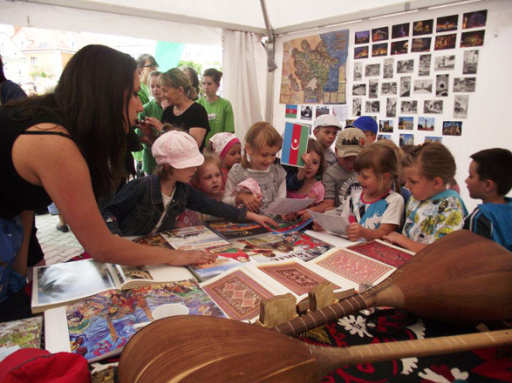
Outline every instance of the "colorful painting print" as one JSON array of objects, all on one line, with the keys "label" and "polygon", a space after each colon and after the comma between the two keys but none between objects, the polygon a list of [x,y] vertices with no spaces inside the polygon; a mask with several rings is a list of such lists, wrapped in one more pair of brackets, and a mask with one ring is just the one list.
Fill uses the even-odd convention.
[{"label": "colorful painting print", "polygon": [[[306,294],[320,283],[321,283],[327,280],[303,266],[295,262],[290,262],[283,264],[265,264],[258,267],[258,269],[270,276],[293,292],[298,295]],[[334,285],[335,290],[341,287]]]},{"label": "colorful painting print", "polygon": [[386,56],[388,51],[388,44],[386,43],[381,43],[379,44],[373,44],[372,47],[372,57],[375,57]]},{"label": "colorful painting print", "polygon": [[387,40],[389,39],[389,31],[388,27],[382,27],[380,28],[372,29],[372,42]]},{"label": "colorful painting print", "polygon": [[25,348],[40,348],[41,344],[41,337],[43,322],[43,316],[38,316],[30,318],[0,323],[0,348],[14,347]]},{"label": "colorful painting print", "polygon": [[451,16],[441,17],[437,18],[436,28],[436,32],[446,32],[450,31],[457,30],[458,24],[458,15],[455,15]]},{"label": "colorful painting print", "polygon": [[407,252],[401,250],[395,247],[389,246],[381,242],[377,241],[371,241],[355,245],[347,247],[347,248],[356,252],[389,265],[397,268],[401,266],[409,260],[413,258],[413,255]]},{"label": "colorful painting print", "polygon": [[340,249],[316,264],[339,275],[360,284],[365,283],[372,284],[386,273],[393,269],[390,266],[384,265],[368,259],[343,249]]},{"label": "colorful painting print", "polygon": [[392,37],[393,39],[398,38],[408,37],[409,35],[409,31],[410,25],[409,23],[405,23],[403,24],[393,25],[392,28]]},{"label": "colorful painting print", "polygon": [[485,30],[478,30],[480,31],[464,32],[462,33],[460,46],[461,48],[483,46],[484,42]]},{"label": "colorful painting print", "polygon": [[434,131],[435,125],[435,118],[433,117],[419,117],[418,122],[418,130],[421,131]]},{"label": "colorful painting print", "polygon": [[287,104],[286,106],[285,117],[290,118],[297,118],[298,107],[297,105]]},{"label": "colorful painting print", "polygon": [[426,34],[431,34],[433,30],[433,19],[429,19],[431,20],[427,20],[417,21],[413,23],[413,36],[425,35]]},{"label": "colorful painting print", "polygon": [[144,245],[151,246],[155,246],[162,247],[170,249],[172,249],[172,248],[168,242],[161,235],[157,233],[153,234],[151,234],[141,237],[133,239],[133,242]]},{"label": "colorful painting print", "polygon": [[222,237],[226,239],[242,238],[267,233],[270,231],[265,228],[254,222],[233,223],[223,220],[220,221],[216,221],[206,222],[206,226],[215,233]]},{"label": "colorful painting print", "polygon": [[462,130],[462,121],[443,121],[443,128],[442,133],[443,135],[456,136],[461,136]]},{"label": "colorful painting print", "polygon": [[436,36],[435,45],[435,50],[439,50],[454,49],[456,44],[456,34],[450,34],[446,35]]},{"label": "colorful painting print", "polygon": [[296,248],[298,247],[316,257],[324,253],[334,247],[333,245],[329,244],[318,239],[312,237],[302,232],[298,231],[293,231],[293,232],[277,235],[280,237],[286,242],[290,243]]},{"label": "colorful painting print", "polygon": [[364,46],[360,47],[355,47],[354,50],[354,59],[364,59],[369,57],[369,50],[368,46]]},{"label": "colorful painting print", "polygon": [[396,41],[391,43],[391,49],[390,54],[393,55],[404,54],[408,53],[408,48],[409,44],[408,40],[402,40],[400,41]]},{"label": "colorful painting print", "polygon": [[412,39],[412,43],[411,52],[429,52],[431,47],[431,37],[428,37],[424,38],[414,38]]},{"label": "colorful painting print", "polygon": [[260,309],[260,302],[265,299],[272,297],[274,295],[242,271],[237,269],[235,272],[229,274],[222,278],[202,287],[206,292],[219,306],[226,313],[229,318],[237,320],[248,320],[258,316]]},{"label": "colorful painting print", "polygon": [[480,11],[465,13],[464,12],[463,19],[462,29],[477,28],[486,26],[487,10],[482,10]]},{"label": "colorful painting print", "polygon": [[361,31],[355,32],[355,44],[362,44],[367,43],[369,42],[370,32],[371,31],[367,30],[365,31]]}]

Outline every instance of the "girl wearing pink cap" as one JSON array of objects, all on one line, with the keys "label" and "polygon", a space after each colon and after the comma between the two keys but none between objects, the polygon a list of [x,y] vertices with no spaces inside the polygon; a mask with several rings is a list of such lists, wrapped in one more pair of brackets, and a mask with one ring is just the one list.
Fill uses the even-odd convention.
[{"label": "girl wearing pink cap", "polygon": [[224,132],[215,134],[210,140],[210,148],[212,152],[219,156],[222,163],[221,169],[222,173],[222,188],[223,191],[227,180],[227,176],[234,164],[239,164],[241,161],[241,143],[237,136],[233,133],[228,133]]}]

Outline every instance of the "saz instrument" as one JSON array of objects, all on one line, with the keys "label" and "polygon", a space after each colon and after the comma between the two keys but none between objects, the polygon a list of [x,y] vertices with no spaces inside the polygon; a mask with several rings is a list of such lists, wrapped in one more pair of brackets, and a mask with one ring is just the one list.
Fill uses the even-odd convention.
[{"label": "saz instrument", "polygon": [[382,306],[390,306],[403,309],[423,317],[446,322],[466,324],[507,320],[512,318],[512,253],[494,242],[465,230],[460,230],[443,237],[420,251],[410,260],[381,283],[366,291],[319,310],[274,327],[276,331],[289,335],[295,335],[327,323],[369,307]]},{"label": "saz instrument", "polygon": [[349,364],[368,363],[414,356],[424,356],[494,346],[512,345],[512,330],[506,330],[465,335],[386,343],[340,348],[315,346],[265,328],[228,319],[200,316],[176,316],[155,321],[138,332],[130,339],[121,356],[119,364],[119,379],[120,383],[207,382],[214,383],[235,382],[239,383],[270,382],[318,382],[331,370]]}]

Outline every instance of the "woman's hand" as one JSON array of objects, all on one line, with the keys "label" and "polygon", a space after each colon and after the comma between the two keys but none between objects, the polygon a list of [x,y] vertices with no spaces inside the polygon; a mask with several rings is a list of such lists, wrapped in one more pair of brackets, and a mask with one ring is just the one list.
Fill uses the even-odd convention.
[{"label": "woman's hand", "polygon": [[262,215],[256,214],[252,212],[248,211],[246,216],[246,220],[249,221],[253,221],[259,224],[264,227],[271,229],[271,227],[269,226],[278,227],[278,225],[272,218]]},{"label": "woman's hand", "polygon": [[169,265],[176,266],[185,266],[195,264],[203,264],[213,262],[217,259],[217,255],[201,250],[190,250],[188,251],[178,250],[173,251],[172,259],[168,263]]}]

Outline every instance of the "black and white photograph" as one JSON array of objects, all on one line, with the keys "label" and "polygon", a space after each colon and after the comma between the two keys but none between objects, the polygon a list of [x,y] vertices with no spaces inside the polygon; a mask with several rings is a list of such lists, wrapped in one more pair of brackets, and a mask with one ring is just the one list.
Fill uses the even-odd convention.
[{"label": "black and white photograph", "polygon": [[390,39],[389,38],[389,29],[386,25],[386,27],[376,28],[377,29],[372,29],[372,42],[382,41]]},{"label": "black and white photograph", "polygon": [[412,145],[414,145],[414,135],[412,134],[400,134],[399,137],[399,146]]},{"label": "black and white photograph", "polygon": [[469,99],[469,95],[455,95],[454,100],[454,118],[467,118]]},{"label": "black and white photograph", "polygon": [[414,118],[412,117],[399,117],[398,125],[398,129],[401,130],[413,130],[414,126]]},{"label": "black and white photograph", "polygon": [[465,12],[463,16],[462,29],[477,28],[485,27],[486,25],[487,14],[487,10],[483,10],[479,11],[466,13]]},{"label": "black and white photograph", "polygon": [[431,79],[421,79],[419,80],[414,80],[414,84],[413,88],[414,94],[432,94],[433,88],[433,80]]},{"label": "black and white photograph", "polygon": [[442,135],[459,136],[461,136],[462,132],[462,122],[460,121],[443,121]]},{"label": "black and white photograph", "polygon": [[427,54],[425,55],[420,55],[419,62],[418,72],[418,76],[428,76],[430,75],[431,61],[431,54]]},{"label": "black and white photograph", "polygon": [[455,66],[455,62],[456,60],[455,55],[449,55],[445,56],[441,56],[435,57],[434,70],[437,71],[453,70]]},{"label": "black and white photograph", "polygon": [[383,82],[381,86],[381,95],[397,95],[397,83],[395,82]]},{"label": "black and white photograph", "polygon": [[424,103],[424,109],[423,113],[428,114],[442,114],[443,112],[443,100],[425,100]]},{"label": "black and white photograph", "polygon": [[408,52],[409,41],[407,40],[402,40],[398,41],[395,41],[391,43],[390,55],[392,55],[407,54]]},{"label": "black and white photograph", "polygon": [[390,118],[395,117],[396,117],[396,110],[397,98],[395,97],[389,97],[387,98],[386,99],[386,117]]},{"label": "black and white photograph", "polygon": [[433,30],[433,19],[428,19],[430,20],[425,20],[417,21],[413,23],[413,36],[417,36],[429,34],[432,34]]},{"label": "black and white photograph", "polygon": [[400,97],[409,97],[411,92],[411,77],[409,76],[404,76],[400,78]]},{"label": "black and white photograph", "polygon": [[354,81],[361,81],[362,79],[362,62],[355,62],[354,65]]},{"label": "black and white photograph", "polygon": [[457,35],[456,33],[452,34],[442,35],[437,35],[435,41],[434,50],[439,50],[454,49],[456,45],[456,41]]},{"label": "black and white photograph", "polygon": [[353,84],[352,95],[355,96],[366,96],[367,92],[366,91],[366,84],[362,83],[358,83],[360,84]]},{"label": "black and white photograph", "polygon": [[370,37],[369,39],[370,33],[369,29],[365,31],[361,31],[355,32],[355,43],[356,45],[359,44],[369,43]]},{"label": "black and white photograph", "polygon": [[434,131],[435,127],[435,117],[419,117],[418,120],[418,130],[421,131]]},{"label": "black and white photograph", "polygon": [[430,37],[425,37],[423,38],[414,38],[412,39],[411,52],[415,53],[420,52],[430,52],[431,48],[431,44],[432,38]]},{"label": "black and white photograph", "polygon": [[416,114],[417,112],[417,107],[418,103],[417,100],[403,100],[402,102],[401,100],[400,112],[403,114]]},{"label": "black and white photograph", "polygon": [[458,26],[458,15],[454,15],[450,16],[440,17],[437,18],[436,27],[436,32],[446,32],[450,31],[457,30]]},{"label": "black and white photograph", "polygon": [[466,50],[465,52],[464,50],[463,65],[463,74],[475,74],[477,73],[478,63],[479,51],[477,50]]},{"label": "black and white photograph", "polygon": [[380,113],[380,101],[366,101],[365,109],[365,113]]},{"label": "black and white photograph", "polygon": [[436,96],[441,97],[447,97],[449,93],[449,75],[447,74],[441,74],[436,76]]},{"label": "black and white photograph", "polygon": [[384,59],[383,68],[383,78],[387,79],[392,78],[393,78],[394,72],[394,59],[392,58],[386,58],[388,59]]},{"label": "black and white photograph", "polygon": [[387,56],[388,52],[388,43],[380,43],[378,44],[373,44],[372,47],[372,52],[371,56],[374,57]]},{"label": "black and white photograph", "polygon": [[381,64],[369,64],[365,66],[365,76],[367,77],[371,77],[380,76],[380,70]]},{"label": "black and white photograph", "polygon": [[397,60],[397,74],[400,74],[413,73],[414,67],[414,61],[415,60],[412,59],[408,60]]},{"label": "black and white photograph", "polygon": [[301,119],[306,120],[311,120],[312,118],[312,110],[311,106],[303,105],[301,107]]},{"label": "black and white photograph", "polygon": [[377,79],[370,79],[369,82],[369,88],[368,97],[371,98],[377,98],[378,96],[379,80]]},{"label": "black and white photograph", "polygon": [[316,106],[315,111],[315,118],[317,118],[322,115],[326,115],[330,114],[330,108],[327,106]]},{"label": "black and white photograph", "polygon": [[394,120],[380,120],[379,123],[379,132],[384,133],[392,133],[394,129]]},{"label": "black and white photograph", "polygon": [[476,84],[476,77],[455,77],[454,80],[453,92],[461,93],[462,92],[475,92]]},{"label": "black and white photograph", "polygon": [[352,103],[353,105],[352,110],[352,114],[355,116],[361,116],[362,103],[362,99],[360,98],[353,98]]},{"label": "black and white photograph", "polygon": [[409,33],[410,23],[405,23],[403,24],[393,25],[392,28],[392,37],[393,39],[398,38],[408,37]]}]

